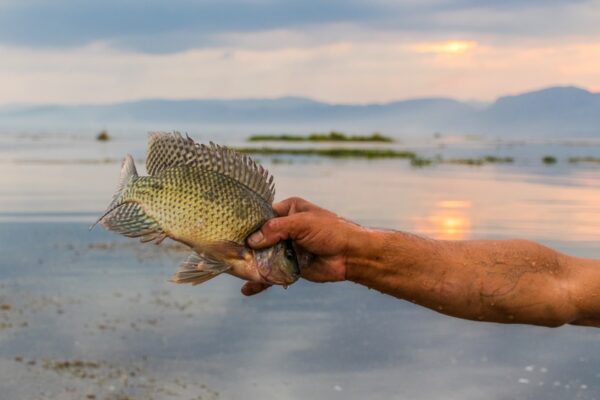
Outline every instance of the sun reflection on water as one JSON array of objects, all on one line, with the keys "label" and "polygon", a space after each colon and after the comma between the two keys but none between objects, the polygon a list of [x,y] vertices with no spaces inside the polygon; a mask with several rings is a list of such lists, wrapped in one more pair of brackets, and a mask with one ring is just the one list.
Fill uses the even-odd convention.
[{"label": "sun reflection on water", "polygon": [[443,200],[435,203],[434,209],[430,215],[424,218],[417,219],[415,227],[418,233],[422,233],[437,239],[446,240],[460,240],[468,238],[471,226],[471,219],[468,212],[471,208],[471,202],[462,200]]}]

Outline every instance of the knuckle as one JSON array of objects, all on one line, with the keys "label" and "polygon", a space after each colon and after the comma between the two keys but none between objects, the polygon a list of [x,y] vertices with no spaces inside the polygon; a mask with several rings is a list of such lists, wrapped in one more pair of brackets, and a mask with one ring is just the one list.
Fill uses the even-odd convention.
[{"label": "knuckle", "polygon": [[276,218],[268,220],[264,225],[264,228],[267,229],[272,229],[276,227],[277,225]]},{"label": "knuckle", "polygon": [[264,231],[262,232],[268,233],[275,232],[280,229],[281,225],[279,219],[275,218],[268,220],[263,226],[262,230]]}]

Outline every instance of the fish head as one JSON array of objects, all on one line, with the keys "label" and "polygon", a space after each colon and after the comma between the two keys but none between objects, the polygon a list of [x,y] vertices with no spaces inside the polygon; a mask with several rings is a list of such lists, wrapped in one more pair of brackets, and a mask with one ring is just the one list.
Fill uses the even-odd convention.
[{"label": "fish head", "polygon": [[255,251],[255,257],[257,269],[262,279],[269,283],[287,286],[295,282],[300,277],[300,272],[296,254],[290,240],[276,243],[276,245],[266,249]]}]

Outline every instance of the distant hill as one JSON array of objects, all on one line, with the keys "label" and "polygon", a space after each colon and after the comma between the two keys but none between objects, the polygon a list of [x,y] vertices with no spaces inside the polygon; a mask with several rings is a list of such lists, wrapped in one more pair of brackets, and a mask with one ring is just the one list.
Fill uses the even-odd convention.
[{"label": "distant hill", "polygon": [[533,135],[543,134],[554,136],[560,135],[579,136],[600,136],[600,94],[591,92],[575,87],[555,87],[513,96],[501,97],[480,114],[479,128],[484,129],[489,126],[489,131],[498,134],[503,132],[502,126],[513,129],[517,133],[529,133]]},{"label": "distant hill", "polygon": [[274,99],[208,100],[169,100],[153,99],[103,105],[88,105],[66,106],[48,105],[0,107],[0,132],[33,130],[52,131],[63,129],[98,130],[102,128],[113,130],[130,130],[142,132],[159,129],[231,131],[241,133],[305,133],[309,131],[344,130],[350,133],[378,131],[394,135],[418,135],[436,132],[466,134],[484,134],[504,137],[527,136],[577,137],[600,136],[600,94],[573,87],[553,87],[537,91],[502,97],[487,106],[444,98],[428,98],[399,101],[382,104],[353,105],[349,104],[330,104],[297,97],[287,97]]}]

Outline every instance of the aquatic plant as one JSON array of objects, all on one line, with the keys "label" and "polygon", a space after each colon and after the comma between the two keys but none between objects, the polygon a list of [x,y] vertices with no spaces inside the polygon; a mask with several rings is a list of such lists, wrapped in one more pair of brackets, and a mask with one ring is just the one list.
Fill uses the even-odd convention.
[{"label": "aquatic plant", "polygon": [[430,166],[433,162],[433,160],[417,156],[413,157],[410,161],[411,166],[416,167],[421,167]]},{"label": "aquatic plant", "polygon": [[418,156],[412,159],[411,160],[411,165],[418,167],[428,166],[436,164],[452,164],[474,166],[481,166],[485,164],[504,163],[513,163],[514,159],[511,157],[501,157],[488,155],[481,158],[470,158],[448,159],[444,159],[439,156],[433,159],[424,158]]},{"label": "aquatic plant", "polygon": [[514,159],[511,157],[506,157],[490,156],[486,156],[482,159],[487,163],[513,163]]},{"label": "aquatic plant", "polygon": [[597,157],[587,156],[585,157],[571,157],[568,159],[569,163],[600,163],[600,157]]},{"label": "aquatic plant", "polygon": [[247,154],[264,155],[294,155],[317,156],[337,158],[365,158],[369,159],[382,158],[395,158],[412,159],[416,157],[416,153],[409,151],[403,151],[388,149],[372,149],[350,148],[331,148],[327,149],[311,148],[282,148],[260,147],[235,148],[236,151]]},{"label": "aquatic plant", "polygon": [[449,160],[445,160],[442,162],[449,164],[458,164],[474,166],[480,166],[484,164],[484,160],[482,159],[447,159]]},{"label": "aquatic plant", "polygon": [[386,136],[378,132],[374,132],[369,135],[347,135],[338,131],[331,131],[327,133],[312,133],[306,136],[300,135],[283,134],[275,135],[253,135],[248,138],[248,141],[301,141],[324,142],[385,142],[389,143],[395,141],[390,137]]}]

